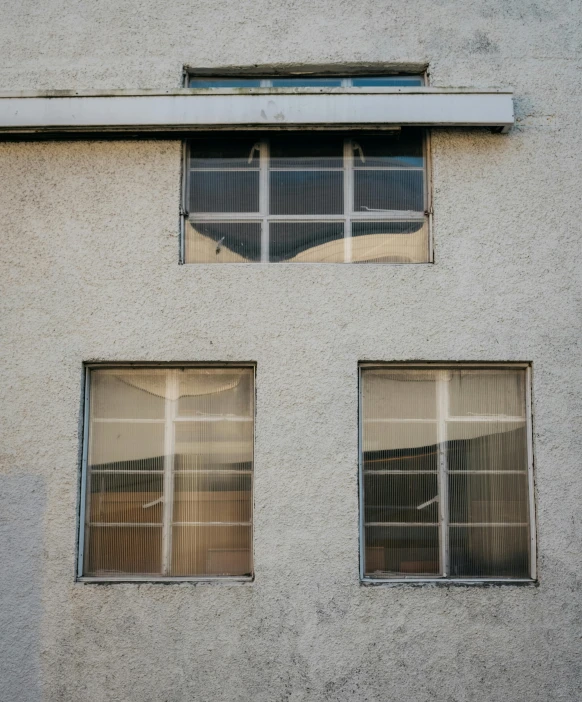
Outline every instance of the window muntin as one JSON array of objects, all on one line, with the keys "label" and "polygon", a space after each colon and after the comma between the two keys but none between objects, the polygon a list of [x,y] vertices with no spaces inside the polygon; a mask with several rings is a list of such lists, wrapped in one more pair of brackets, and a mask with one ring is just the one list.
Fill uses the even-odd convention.
[{"label": "window muntin", "polygon": [[191,88],[203,89],[214,88],[253,88],[260,87],[264,88],[297,87],[418,87],[425,84],[424,76],[419,74],[354,76],[349,77],[335,76],[274,76],[266,77],[208,76],[192,75],[188,76],[187,86]]},{"label": "window muntin", "polygon": [[88,406],[82,501],[84,507],[80,541],[79,576],[102,579],[252,577],[252,489],[254,421],[254,372],[252,367],[119,367],[88,369]]},{"label": "window muntin", "polygon": [[529,369],[525,367],[464,367],[459,365],[438,367],[366,366],[361,367],[361,472],[362,576],[366,579],[528,580],[535,577],[535,544],[533,540],[533,485],[531,463],[528,387]]},{"label": "window muntin", "polygon": [[350,134],[334,132],[228,133],[206,135],[189,140],[187,164],[184,246],[184,262],[189,263],[251,262],[417,263],[430,261],[427,184],[424,129],[402,128],[374,134]]}]

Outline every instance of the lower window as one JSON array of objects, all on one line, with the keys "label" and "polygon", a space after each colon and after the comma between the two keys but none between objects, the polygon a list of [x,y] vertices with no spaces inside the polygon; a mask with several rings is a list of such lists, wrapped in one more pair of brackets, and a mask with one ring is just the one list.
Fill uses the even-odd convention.
[{"label": "lower window", "polygon": [[254,427],[254,369],[250,367],[126,366],[87,368],[84,462],[82,479],[80,548],[78,573],[80,577],[104,579],[239,578],[252,577],[252,491]]},{"label": "lower window", "polygon": [[535,578],[535,546],[533,522],[533,484],[530,434],[529,369],[526,365],[497,366],[467,365],[417,366],[362,364],[360,371],[361,460],[360,477],[362,547],[362,577],[367,580],[455,579],[460,580],[529,580]]}]

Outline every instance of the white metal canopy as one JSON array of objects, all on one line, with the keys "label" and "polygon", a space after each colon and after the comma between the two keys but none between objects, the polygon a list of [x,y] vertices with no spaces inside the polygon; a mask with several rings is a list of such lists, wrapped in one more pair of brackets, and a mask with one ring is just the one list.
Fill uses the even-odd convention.
[{"label": "white metal canopy", "polygon": [[182,89],[164,92],[115,90],[94,92],[68,91],[0,93],[0,134],[26,134],[88,132],[138,132],[192,131],[206,129],[301,129],[387,128],[404,125],[439,127],[487,127],[506,132],[514,123],[512,91],[495,89],[451,88],[430,88],[422,86],[410,88],[306,88]]}]

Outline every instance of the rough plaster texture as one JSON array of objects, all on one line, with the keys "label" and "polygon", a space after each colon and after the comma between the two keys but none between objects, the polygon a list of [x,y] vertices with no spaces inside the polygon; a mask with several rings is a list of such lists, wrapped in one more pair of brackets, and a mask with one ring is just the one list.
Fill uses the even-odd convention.
[{"label": "rough plaster texture", "polygon": [[[288,63],[430,62],[433,85],[514,86],[518,122],[508,137],[480,131],[441,131],[432,135],[436,264],[411,266],[178,266],[178,217],[181,151],[178,141],[0,143],[1,433],[0,492],[9,510],[0,514],[2,549],[0,619],[4,663],[0,699],[11,702],[30,699],[102,702],[333,700],[480,702],[572,702],[582,697],[580,633],[581,373],[580,359],[581,17],[579,2],[396,0],[300,0],[288,3],[131,0],[102,2],[3,0],[0,27],[0,89],[177,87],[182,67]],[[357,362],[363,360],[533,360],[534,421],[539,587],[362,587],[358,581],[357,423]],[[83,360],[256,360],[257,364],[255,543],[256,582],[251,585],[91,585],[74,583]]]}]

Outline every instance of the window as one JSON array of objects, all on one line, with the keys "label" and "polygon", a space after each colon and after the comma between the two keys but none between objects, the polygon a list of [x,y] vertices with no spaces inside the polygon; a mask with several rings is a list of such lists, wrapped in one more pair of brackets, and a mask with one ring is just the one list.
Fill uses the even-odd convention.
[{"label": "window", "polygon": [[366,364],[361,365],[361,459],[360,482],[362,537],[362,575],[364,579],[449,579],[466,580],[511,579],[526,580],[535,578],[535,546],[533,522],[533,486],[529,415],[529,368],[525,366],[381,366]]},{"label": "window", "polygon": [[403,127],[380,132],[352,133],[298,131],[292,132],[206,134],[191,140],[188,146],[185,203],[184,262],[191,263],[295,262],[300,263],[414,263],[430,261],[425,143],[424,129]]},{"label": "window", "polygon": [[254,369],[250,367],[131,367],[87,368],[85,435],[79,562],[79,577],[104,579],[138,579],[252,577],[252,495],[254,411]]},{"label": "window", "polygon": [[424,85],[424,75],[405,74],[407,75],[366,75],[347,77],[332,75],[312,76],[308,75],[302,76],[296,75],[263,77],[234,75],[230,76],[194,75],[188,75],[187,87],[200,89],[219,88],[273,88],[286,87],[414,87]]}]

